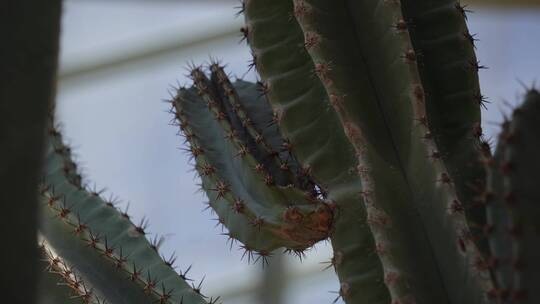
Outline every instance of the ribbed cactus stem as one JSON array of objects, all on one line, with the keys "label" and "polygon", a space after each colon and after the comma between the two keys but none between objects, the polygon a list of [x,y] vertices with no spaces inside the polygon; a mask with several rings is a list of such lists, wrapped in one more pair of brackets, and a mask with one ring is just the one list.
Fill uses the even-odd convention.
[{"label": "ribbed cactus stem", "polygon": [[489,173],[487,194],[483,195],[487,198],[489,232],[488,237],[493,255],[490,260],[490,266],[496,275],[497,289],[493,289],[491,295],[493,299],[501,303],[518,303],[529,304],[540,302],[540,292],[537,285],[540,271],[540,263],[538,259],[540,252],[540,227],[537,220],[540,215],[538,183],[540,168],[540,162],[537,157],[540,144],[540,134],[538,126],[538,115],[540,115],[540,92],[532,88],[525,96],[525,102],[513,111],[511,119],[504,122],[494,160],[488,157],[485,162]]},{"label": "ribbed cactus stem", "polygon": [[[173,103],[175,116],[190,146],[189,150],[195,161],[195,166],[202,180],[202,186],[210,200],[209,204],[218,214],[220,222],[229,229],[228,236],[241,241],[248,254],[254,252],[263,258],[276,248],[284,247],[293,251],[304,250],[318,241],[327,237],[331,227],[332,209],[328,203],[317,197],[307,188],[299,187],[298,179],[293,171],[279,169],[279,155],[269,153],[266,139],[256,140],[256,136],[261,135],[266,132],[250,132],[246,122],[252,114],[244,111],[247,107],[238,105],[264,102],[255,90],[255,95],[239,94],[220,67],[212,63],[210,79],[199,67],[190,72],[195,86],[191,89],[180,89]],[[304,182],[301,186],[310,186]],[[244,86],[244,91],[251,88]]]},{"label": "ribbed cactus stem", "polygon": [[[401,7],[397,2],[364,1],[360,2],[344,1],[345,5],[336,7],[333,3],[315,0],[296,0],[294,14],[304,33],[304,44],[313,61],[316,73],[324,87],[331,103],[340,117],[344,131],[356,150],[361,170],[362,192],[364,196],[368,223],[374,236],[378,255],[385,271],[385,280],[393,301],[400,303],[444,301],[450,303],[474,303],[485,302],[489,283],[486,270],[468,267],[471,263],[482,258],[468,236],[469,230],[463,212],[463,207],[457,196],[449,174],[440,158],[436,143],[428,136],[430,132],[425,105],[425,94],[417,65],[417,56],[406,29],[392,29],[394,20],[402,20]],[[461,285],[457,276],[468,279],[468,288],[455,292]],[[385,193],[381,189],[394,189],[395,194]],[[382,54],[376,54],[373,50],[380,50]],[[350,15],[349,10],[358,13]]]},{"label": "ribbed cactus stem", "polygon": [[113,203],[103,200],[98,193],[88,191],[77,184],[73,184],[73,172],[65,169],[72,163],[72,159],[66,159],[66,148],[62,141],[59,131],[51,127],[49,131],[47,154],[47,166],[41,193],[41,219],[40,234],[48,246],[58,255],[62,257],[85,282],[93,287],[96,295],[113,303],[154,303],[167,304],[182,301],[187,304],[205,304],[199,289],[188,284],[184,275],[177,273],[173,268],[172,263],[162,259],[158,252],[157,244],[152,244],[146,239],[144,223],[136,225],[131,222],[128,215],[116,209]]}]

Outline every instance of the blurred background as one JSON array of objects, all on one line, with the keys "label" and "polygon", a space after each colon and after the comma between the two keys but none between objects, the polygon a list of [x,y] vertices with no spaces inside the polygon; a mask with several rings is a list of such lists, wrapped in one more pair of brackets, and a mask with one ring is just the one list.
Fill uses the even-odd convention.
[{"label": "blurred background", "polygon": [[[136,221],[146,217],[149,221],[150,237],[165,237],[161,250],[163,256],[178,255],[178,271],[193,265],[190,274],[196,284],[204,278],[203,293],[209,296],[221,296],[224,304],[259,303],[263,304],[330,303],[336,299],[339,285],[332,269],[323,270],[332,255],[328,244],[318,244],[301,263],[297,258],[277,256],[271,263],[273,272],[263,271],[260,263],[249,265],[236,246],[230,248],[209,211],[202,212],[205,196],[197,190],[197,180],[186,155],[180,149],[183,145],[176,128],[167,124],[172,117],[164,100],[170,98],[169,91],[179,84],[188,84],[186,65],[191,62],[201,64],[213,57],[222,61],[232,75],[249,80],[257,78],[254,72],[248,72],[249,49],[240,39],[239,30],[243,22],[242,16],[234,18],[240,1],[217,0],[179,1],[166,0],[99,1],[65,0],[58,95],[58,114],[66,135],[74,147],[86,178],[97,188],[107,187],[106,196],[112,195],[122,199],[121,208],[127,208]],[[509,112],[524,91],[522,84],[530,87],[540,76],[540,0],[471,0],[466,3],[474,13],[468,15],[470,32],[478,34],[477,54],[482,64],[490,68],[479,73],[484,93],[491,102],[483,114],[483,127],[488,136],[496,134],[502,115]],[[259,287],[275,283],[273,297],[264,294]]]}]

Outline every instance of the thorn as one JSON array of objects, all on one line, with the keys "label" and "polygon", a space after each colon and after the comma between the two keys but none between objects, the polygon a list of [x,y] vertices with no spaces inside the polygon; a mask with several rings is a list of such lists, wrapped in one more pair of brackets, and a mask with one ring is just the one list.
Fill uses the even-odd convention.
[{"label": "thorn", "polygon": [[244,201],[238,198],[235,198],[234,202],[232,206],[232,210],[236,212],[234,213],[243,213],[245,206]]},{"label": "thorn", "polygon": [[443,172],[442,174],[441,172],[440,179],[437,181],[440,182],[443,184],[451,184],[452,182],[452,181],[449,176],[448,174]]},{"label": "thorn", "polygon": [[410,48],[402,54],[401,57],[402,58],[407,62],[415,62],[417,58],[417,56],[415,52],[412,48]]},{"label": "thorn", "polygon": [[469,6],[465,5],[461,5],[460,1],[458,1],[455,3],[455,7],[458,11],[463,17],[466,21],[467,19],[467,13],[472,13],[473,11],[466,8]]},{"label": "thorn", "polygon": [[183,280],[188,281],[194,281],[191,279],[187,278],[187,274],[188,274],[192,267],[192,265],[190,265],[185,271],[181,271],[180,270],[179,275]]},{"label": "thorn", "polygon": [[481,66],[479,61],[475,59],[472,59],[468,61],[468,67],[473,70],[478,71],[481,69],[487,69],[487,67],[483,65],[482,64]]},{"label": "thorn", "polygon": [[475,50],[476,48],[475,42],[480,41],[476,38],[477,34],[471,34],[467,31],[466,30],[463,34],[463,35],[468,42],[472,45]]},{"label": "thorn", "polygon": [[250,31],[248,25],[244,25],[240,30],[242,37],[240,41],[241,42],[247,41],[245,42],[249,43],[249,33]]},{"label": "thorn", "polygon": [[405,32],[407,30],[408,26],[407,22],[402,18],[399,18],[393,26],[394,29],[399,32]]},{"label": "thorn", "polygon": [[264,223],[264,219],[261,217],[256,217],[250,221],[250,225],[259,230],[259,232]]},{"label": "thorn", "polygon": [[225,198],[225,195],[230,191],[229,188],[229,187],[225,182],[221,181],[217,181],[216,186],[216,188],[209,189],[217,192],[217,195],[216,200],[220,198]]},{"label": "thorn", "polygon": [[306,31],[304,37],[304,47],[308,50],[319,45],[321,37],[316,33],[308,31]]},{"label": "thorn", "polygon": [[249,154],[249,149],[246,145],[241,143],[239,146],[238,152],[235,154],[235,158],[236,157],[240,156],[242,158]]},{"label": "thorn", "polygon": [[143,217],[140,221],[138,225],[135,226],[135,230],[141,235],[146,235],[146,229],[147,229],[149,224],[147,219],[144,215]]},{"label": "thorn", "polygon": [[241,258],[242,261],[246,256],[249,264],[252,260],[254,260],[254,256],[253,249],[252,249],[247,245],[242,245],[241,244],[240,249],[244,250],[244,251]]}]

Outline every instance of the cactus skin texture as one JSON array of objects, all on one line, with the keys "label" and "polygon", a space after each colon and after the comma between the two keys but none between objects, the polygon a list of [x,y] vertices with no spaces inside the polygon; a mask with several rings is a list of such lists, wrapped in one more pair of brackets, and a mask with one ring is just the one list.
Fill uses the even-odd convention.
[{"label": "cactus skin texture", "polygon": [[39,253],[36,247],[36,239],[38,195],[37,188],[41,172],[47,112],[55,94],[55,80],[59,42],[61,0],[43,1],[3,1],[0,5],[0,35],[1,39],[0,54],[0,176],[0,203],[3,207],[0,228],[4,235],[4,242],[0,251],[2,303],[22,304],[35,303],[39,272]]},{"label": "cactus skin texture", "polygon": [[[420,75],[425,93],[427,117],[432,135],[437,145],[440,155],[453,179],[457,194],[464,207],[467,218],[475,224],[470,230],[476,235],[482,232],[476,227],[482,227],[485,223],[485,207],[477,201],[478,192],[484,187],[485,171],[480,159],[479,150],[482,146],[482,130],[480,126],[480,106],[484,106],[487,101],[480,90],[477,72],[485,66],[480,65],[475,55],[475,35],[469,32],[466,23],[466,15],[468,11],[464,5],[452,0],[423,1],[413,0],[402,0],[403,19],[399,19],[395,26],[397,30],[408,29],[414,49]],[[487,253],[487,241],[483,238],[477,242],[480,250]]]},{"label": "cactus skin texture", "polygon": [[[70,149],[63,144],[61,134],[52,126],[49,131],[44,180],[40,190],[41,200],[41,224],[39,230],[42,246],[51,267],[55,268],[68,285],[77,293],[76,297],[82,299],[84,303],[161,303],[207,304],[198,287],[189,285],[184,273],[178,274],[173,268],[174,259],[165,261],[158,253],[158,243],[151,243],[145,238],[145,221],[138,225],[133,224],[126,213],[116,209],[113,203],[100,198],[99,193],[87,191],[80,183],[80,176],[76,171],[74,163],[70,158]],[[217,301],[210,298],[210,303]]]},{"label": "cactus skin texture", "polygon": [[[234,88],[220,66],[214,63],[211,67],[211,75],[210,80],[199,67],[190,72],[195,85],[192,89],[180,88],[173,104],[173,110],[176,119],[190,145],[189,151],[195,160],[195,167],[202,180],[202,187],[210,199],[209,206],[217,213],[219,222],[228,227],[231,240],[239,240],[243,245],[249,260],[254,253],[263,258],[276,248],[284,247],[296,252],[300,252],[328,236],[333,215],[331,206],[317,196],[316,190],[291,156],[272,121],[271,111],[255,85],[239,81]],[[249,110],[255,106],[260,117],[250,115]]]},{"label": "cactus skin texture", "polygon": [[538,303],[540,299],[540,292],[538,288],[538,275],[540,271],[540,228],[538,219],[540,212],[538,186],[540,167],[540,163],[537,158],[540,141],[540,129],[538,123],[538,118],[540,114],[540,92],[532,88],[526,95],[524,103],[513,111],[511,119],[503,121],[502,130],[499,139],[497,150],[493,158],[486,158],[485,162],[488,172],[488,188],[484,196],[487,200],[489,241],[491,246],[493,256],[489,260],[494,269],[497,286],[490,295],[499,303]]},{"label": "cactus skin texture", "polygon": [[[469,266],[482,258],[470,238],[463,205],[471,200],[459,190],[470,182],[464,180],[454,184],[454,174],[463,168],[445,169],[466,157],[470,163],[476,161],[476,138],[468,139],[479,117],[479,103],[472,103],[477,85],[477,70],[467,70],[467,86],[465,110],[471,112],[458,127],[446,121],[441,122],[445,129],[429,130],[431,115],[425,108],[427,102],[435,103],[442,99],[427,100],[421,75],[430,79],[431,70],[436,70],[438,62],[426,62],[425,71],[418,71],[417,58],[423,49],[415,49],[399,1],[340,1],[336,2],[307,0],[266,2],[251,0],[244,2],[243,8],[246,18],[245,34],[253,52],[255,65],[260,74],[268,99],[280,117],[280,126],[284,136],[292,142],[292,150],[302,165],[310,168],[314,178],[337,205],[335,228],[331,236],[335,253],[334,262],[341,281],[341,295],[347,303],[410,303],[486,303],[486,293],[491,287],[487,271]],[[474,155],[457,155],[450,149],[438,151],[437,142],[458,142]],[[368,262],[365,253],[347,251],[363,233],[369,233],[361,249],[376,253],[376,259]],[[454,65],[466,68],[475,53],[459,52],[458,57],[447,59]],[[348,189],[335,180],[338,174],[324,175],[335,168],[350,181]],[[454,4],[449,12],[459,24],[465,24],[459,7]],[[422,24],[413,38],[423,43],[428,25]],[[298,52],[283,59],[275,57],[295,47],[304,46]],[[314,137],[322,127],[316,125],[320,122],[329,126],[325,136]],[[459,88],[441,90],[438,94],[461,94],[463,90]],[[334,152],[348,154],[342,163],[331,157]],[[459,112],[446,117],[450,122],[459,120]],[[452,26],[443,24],[438,27],[448,31],[457,31]],[[462,45],[455,45],[444,52],[452,53]],[[377,286],[366,288],[368,282],[382,282]],[[370,265],[372,273],[357,265]],[[357,235],[345,237],[352,229]],[[354,208],[363,208],[355,213],[348,213]],[[444,104],[429,106],[438,110]],[[327,145],[331,140],[340,144]],[[430,90],[440,89],[433,85]],[[337,112],[328,109],[333,106]]]}]

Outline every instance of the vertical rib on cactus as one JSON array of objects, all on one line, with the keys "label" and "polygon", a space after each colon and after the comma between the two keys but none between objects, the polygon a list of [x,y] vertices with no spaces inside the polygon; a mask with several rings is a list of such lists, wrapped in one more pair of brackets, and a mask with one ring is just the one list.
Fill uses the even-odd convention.
[{"label": "vertical rib on cactus", "polygon": [[[408,30],[412,41],[425,94],[427,117],[433,137],[439,149],[440,154],[455,184],[458,196],[465,208],[466,216],[472,224],[472,231],[479,233],[474,227],[482,227],[485,222],[485,208],[475,200],[485,183],[485,170],[480,162],[478,150],[481,146],[479,140],[482,135],[480,107],[486,102],[480,91],[478,76],[478,65],[474,49],[475,37],[469,31],[466,24],[466,11],[459,1],[448,0],[425,1],[421,0],[402,0],[403,18],[397,20],[395,26],[397,31]],[[485,254],[487,245],[484,238],[478,244]]]},{"label": "vertical rib on cactus", "polygon": [[486,206],[486,211],[487,223],[484,229],[490,244],[490,251],[492,255],[488,256],[488,260],[497,261],[496,268],[492,269],[494,277],[495,288],[491,290],[489,295],[493,300],[502,301],[507,300],[508,291],[512,285],[511,279],[513,275],[513,271],[512,266],[509,262],[512,255],[512,247],[507,244],[512,244],[512,235],[508,233],[508,227],[510,227],[511,219],[508,215],[502,192],[503,186],[502,175],[498,172],[502,162],[503,150],[502,146],[508,133],[509,126],[509,122],[505,121],[502,125],[502,129],[499,136],[499,140],[495,155],[493,156],[489,153],[484,154],[484,163],[486,167],[487,175],[487,179],[485,192],[482,197]]},{"label": "vertical rib on cactus", "polygon": [[[479,303],[485,301],[489,275],[481,269],[471,269],[469,265],[480,258],[475,245],[462,237],[469,231],[462,213],[462,207],[445,167],[439,160],[436,143],[425,136],[429,131],[427,122],[418,124],[418,120],[425,119],[424,93],[416,65],[416,55],[406,29],[392,31],[395,20],[402,20],[400,4],[389,1],[344,1],[342,6],[319,0],[295,0],[295,15],[304,32],[306,47],[314,63],[316,72],[325,87],[331,103],[338,110],[344,129],[352,142],[365,137],[361,143],[356,143],[357,153],[368,155],[359,163],[367,162],[363,180],[377,185],[375,190],[368,185],[361,185],[368,212],[368,221],[377,243],[382,242],[389,245],[378,252],[385,270],[386,283],[392,295],[392,300],[398,302]],[[375,220],[370,217],[371,209],[382,215]],[[363,153],[358,150],[362,146],[367,152]]]},{"label": "vertical rib on cactus", "polygon": [[[210,206],[217,212],[219,219],[229,230],[229,236],[242,242],[248,250],[254,250],[263,255],[281,246],[294,250],[302,250],[327,237],[332,219],[332,209],[324,202],[314,197],[311,192],[295,188],[291,185],[283,186],[273,182],[276,177],[254,156],[265,148],[258,142],[249,142],[250,134],[243,128],[242,124],[233,124],[240,119],[234,111],[225,112],[223,109],[235,107],[229,103],[231,98],[237,99],[239,95],[232,85],[227,87],[228,93],[220,92],[218,87],[226,80],[224,74],[214,67],[210,80],[199,68],[191,71],[196,87],[192,89],[180,89],[177,96],[173,102],[176,118],[191,146],[190,150],[196,162],[195,166],[203,182],[203,188],[210,199]],[[257,99],[258,95],[251,95],[244,98]]]},{"label": "vertical rib on cactus", "polygon": [[48,245],[69,264],[73,267],[75,271],[91,285],[97,295],[113,303],[176,303],[180,301],[184,303],[202,304],[206,303],[198,291],[187,284],[185,277],[176,273],[170,264],[162,259],[154,246],[145,237],[144,227],[137,226],[130,222],[127,216],[100,198],[97,194],[93,194],[72,184],[64,169],[66,163],[70,162],[61,151],[65,149],[57,131],[51,128],[47,153],[47,168],[44,179],[44,185],[41,190],[41,222],[40,233]]},{"label": "vertical rib on cactus", "polygon": [[[262,136],[271,151],[278,152],[277,157],[280,163],[280,170],[284,170],[292,173],[295,187],[308,191],[313,190],[314,182],[310,179],[309,175],[305,173],[296,159],[289,150],[280,132],[278,124],[271,108],[261,91],[260,85],[254,85],[251,83],[240,80],[236,80],[234,85],[238,94],[238,102],[241,106],[249,119],[252,122],[254,131]],[[253,137],[257,142],[257,136]]]},{"label": "vertical rib on cactus", "polygon": [[[224,100],[223,105],[231,110],[227,116],[240,121],[241,125],[234,127],[240,139],[245,142],[250,146],[254,156],[265,168],[273,177],[275,183],[282,186],[287,186],[293,184],[300,185],[301,183],[296,180],[297,173],[283,166],[289,162],[295,163],[291,158],[289,153],[283,149],[282,145],[283,141],[278,132],[275,132],[275,136],[267,140],[261,131],[268,128],[261,129],[255,127],[254,123],[249,114],[245,109],[243,104],[252,102],[241,101],[233,86],[222,68],[217,63],[210,66],[212,80],[220,96],[218,100]],[[273,139],[279,141],[279,144],[274,142],[269,141]],[[259,100],[260,104],[264,105],[264,100]],[[247,97],[247,101],[256,99]],[[267,120],[265,124],[269,124],[272,120]],[[244,136],[240,135],[246,133]]]},{"label": "vertical rib on cactus", "polygon": [[[361,182],[355,172],[357,165],[353,148],[346,138],[338,118],[328,102],[328,97],[320,81],[314,74],[315,67],[304,46],[304,35],[296,20],[292,17],[294,13],[292,0],[284,0],[274,1],[250,0],[243,2],[248,41],[255,58],[255,66],[262,79],[264,91],[275,112],[282,133],[292,145],[292,151],[305,169],[328,194],[328,199],[336,203],[337,207],[331,239],[334,252],[332,263],[335,268],[341,283],[340,294],[348,303],[388,303],[390,297],[384,282],[382,269],[371,233],[365,223],[366,213],[359,194]],[[307,45],[316,43],[316,39],[308,39]]]},{"label": "vertical rib on cactus", "polygon": [[3,1],[0,7],[0,18],[2,25],[0,29],[1,44],[0,51],[0,183],[0,201],[3,207],[0,228],[4,233],[2,250],[0,250],[0,282],[2,282],[2,301],[6,303],[35,303],[37,286],[39,254],[36,247],[37,211],[37,187],[41,171],[47,110],[54,100],[60,27],[61,0],[51,1]]},{"label": "vertical rib on cactus", "polygon": [[499,289],[493,291],[491,295],[502,303],[516,303],[531,304],[540,302],[540,292],[538,288],[538,281],[540,270],[540,226],[538,220],[540,216],[538,181],[540,177],[540,161],[538,161],[538,148],[540,144],[540,135],[538,123],[538,118],[540,114],[540,93],[534,89],[526,93],[525,103],[513,111],[512,120],[504,123],[497,150],[495,160],[487,161],[490,176],[488,210],[488,218],[491,230],[489,237],[494,256],[491,260],[494,268]]}]

